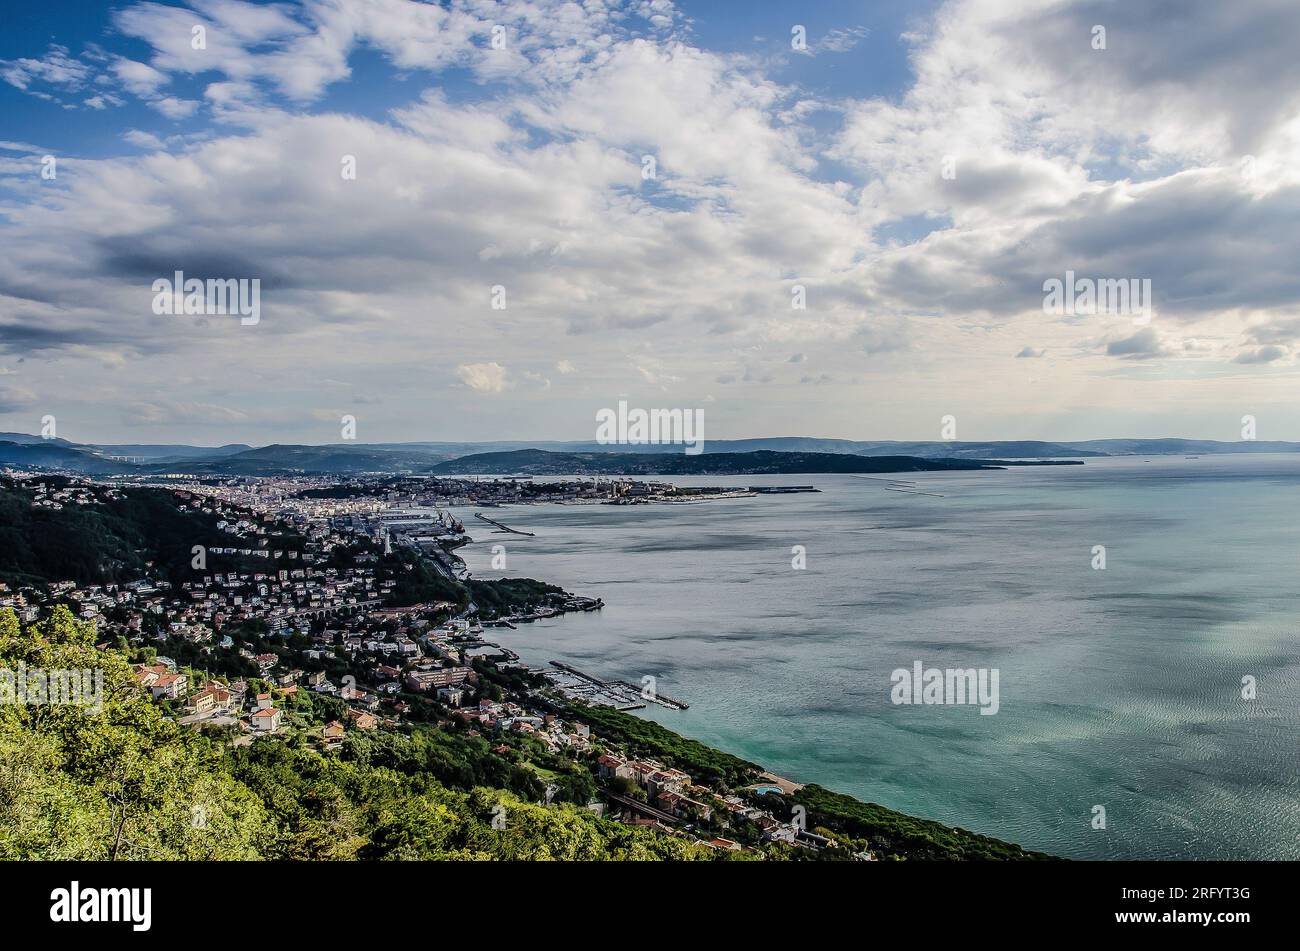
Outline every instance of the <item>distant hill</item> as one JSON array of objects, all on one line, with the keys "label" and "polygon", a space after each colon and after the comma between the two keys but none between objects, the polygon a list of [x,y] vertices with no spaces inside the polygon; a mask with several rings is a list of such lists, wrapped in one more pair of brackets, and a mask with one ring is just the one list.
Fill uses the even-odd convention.
[{"label": "distant hill", "polygon": [[992,457],[1026,459],[1098,457],[1106,455],[1105,451],[1056,443],[1031,440],[1006,441],[964,442],[953,441],[886,442],[862,442],[853,444],[856,448],[849,450],[836,450],[871,456],[899,454],[935,458],[986,459]]},{"label": "distant hill", "polygon": [[1229,442],[1175,438],[1154,439],[1104,439],[1062,444],[1069,447],[1093,449],[1104,455],[1170,455],[1193,454],[1286,453],[1300,452],[1300,443],[1281,441],[1264,441],[1256,440]]},{"label": "distant hill", "polygon": [[866,457],[848,454],[762,451],[745,453],[718,453],[689,456],[683,453],[665,454],[624,453],[564,453],[530,450],[476,454],[437,464],[429,471],[433,474],[624,475],[724,475],[900,472],[989,469],[998,467],[970,460],[926,459],[909,456]]},{"label": "distant hill", "polygon": [[[483,457],[526,451],[578,457],[605,456],[608,466],[585,460],[581,471],[681,474],[707,471],[682,454],[682,447],[658,444],[612,446],[585,441],[543,441],[428,442],[312,445],[278,444],[252,448],[241,443],[209,448],[178,444],[81,444],[23,434],[0,434],[0,466],[59,468],[86,475],[181,472],[203,475],[270,475],[300,473],[347,475],[378,473],[422,475],[435,472],[468,471],[464,466],[445,465],[453,460],[474,458],[465,465],[480,466]],[[1105,439],[1064,442],[1028,440],[1006,441],[860,441],[797,436],[733,440],[705,440],[703,456],[712,458],[767,453],[782,455],[864,457],[878,459],[962,460],[992,464],[997,460],[1076,460],[1116,455],[1199,455],[1300,452],[1300,442],[1252,441],[1225,442],[1176,438],[1140,439]],[[792,461],[752,459],[746,462],[723,459],[707,472],[896,471],[901,463],[881,462],[882,468],[829,467],[831,463],[808,460],[798,464],[819,466],[813,469],[769,468],[790,465]],[[653,462],[628,462],[643,456]]]},{"label": "distant hill", "polygon": [[[438,461],[427,453],[378,449],[367,446],[318,446],[274,444],[219,458],[186,463],[183,471],[201,474],[266,475],[299,472],[334,474],[355,474],[372,472],[393,473],[409,472],[417,474],[427,472]],[[167,464],[159,463],[148,468],[152,470],[166,470]]]},{"label": "distant hill", "polygon": [[[988,441],[984,442],[932,441],[861,441],[804,437],[771,437],[769,438],[704,440],[703,454],[746,453],[761,451],[844,454],[879,456],[919,456],[931,458],[1078,458],[1105,455],[1104,451],[1087,449],[1059,443],[1036,441]],[[535,449],[555,452],[588,453],[661,454],[679,452],[681,447],[660,444],[610,445],[589,441],[491,441],[480,443],[428,442],[375,444],[373,448],[425,451],[451,458],[468,455]]]},{"label": "distant hill", "polygon": [[84,450],[76,448],[52,440],[20,445],[13,442],[0,442],[0,466],[7,466],[37,469],[65,469],[89,475],[107,475],[127,473],[137,471],[135,466],[102,458]]},{"label": "distant hill", "polygon": [[73,447],[77,445],[61,438],[46,439],[40,436],[22,433],[0,432],[0,442],[9,442],[21,445],[36,444],[51,444],[66,447]]},{"label": "distant hill", "polygon": [[217,447],[200,447],[183,444],[95,444],[90,447],[107,455],[126,456],[152,461],[222,457],[248,451],[253,447],[246,444],[233,444]]}]

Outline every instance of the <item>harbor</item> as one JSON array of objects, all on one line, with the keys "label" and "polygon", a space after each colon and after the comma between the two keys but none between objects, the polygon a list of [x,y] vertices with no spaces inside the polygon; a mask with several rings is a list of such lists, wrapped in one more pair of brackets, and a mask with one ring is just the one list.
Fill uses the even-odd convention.
[{"label": "harbor", "polygon": [[689,709],[689,704],[666,695],[623,680],[604,680],[559,661],[551,660],[550,665],[554,670],[540,669],[544,676],[570,698],[605,704],[624,711],[644,708],[648,702],[676,710]]}]

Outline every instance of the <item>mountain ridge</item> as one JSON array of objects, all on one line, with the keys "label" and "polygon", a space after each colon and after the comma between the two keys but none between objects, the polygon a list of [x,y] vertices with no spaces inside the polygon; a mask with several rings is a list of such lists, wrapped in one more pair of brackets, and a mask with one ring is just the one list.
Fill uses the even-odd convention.
[{"label": "mountain ridge", "polygon": [[[705,463],[677,461],[713,458],[713,472],[800,472],[771,457],[755,457],[745,463],[733,457],[766,453],[810,456],[817,467],[803,471],[921,471],[916,469],[856,468],[842,459],[904,459],[995,464],[1021,460],[1074,460],[1129,455],[1213,455],[1300,452],[1300,443],[1281,441],[1228,442],[1167,437],[1155,439],[1111,439],[1059,442],[1032,440],[959,441],[864,441],[795,437],[705,441],[702,454],[687,457],[679,444],[604,445],[593,442],[520,441],[296,444],[275,443],[258,447],[237,443],[216,447],[198,447],[181,444],[94,444],[0,432],[0,466],[64,469],[88,475],[162,474],[175,471],[198,475],[356,474],[367,473],[428,474],[456,471],[446,464],[462,459],[515,452],[537,452],[585,457],[606,456],[601,472],[613,472],[614,457],[624,460],[622,474],[650,473],[652,461],[662,474],[709,473]],[[594,467],[593,459],[583,458],[583,467]],[[826,456],[840,457],[840,463],[827,462]]]}]

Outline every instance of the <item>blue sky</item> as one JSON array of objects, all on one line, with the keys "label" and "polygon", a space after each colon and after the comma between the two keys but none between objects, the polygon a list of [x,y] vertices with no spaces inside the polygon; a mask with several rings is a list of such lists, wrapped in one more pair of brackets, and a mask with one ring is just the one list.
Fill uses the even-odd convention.
[{"label": "blue sky", "polygon": [[[842,34],[856,55],[792,55],[790,4],[764,0],[750,4],[704,3],[677,5],[690,19],[690,37],[703,49],[772,59],[771,77],[823,95],[900,96],[911,82],[906,45],[899,37],[937,7],[936,3],[889,2],[876,4],[840,1],[800,4],[798,20],[814,45],[829,36]],[[55,105],[9,83],[0,84],[0,105],[13,135],[87,157],[108,157],[127,153],[120,136],[124,122],[159,136],[175,133],[175,124],[137,100],[127,100],[112,111],[85,108],[86,95],[63,94],[61,100],[77,107],[73,121]],[[94,0],[58,0],[47,5],[29,5],[14,12],[8,31],[0,35],[0,60],[14,61],[41,55],[52,45],[65,47],[78,59],[95,47],[145,63],[150,59],[150,44],[115,31],[112,13],[129,4],[108,4]],[[382,121],[388,110],[416,100],[431,78],[420,71],[398,69],[384,53],[363,46],[350,52],[348,81],[331,84],[311,107],[316,111],[342,111]],[[467,98],[486,98],[495,94],[463,71],[449,71],[438,76],[438,85]],[[169,87],[184,98],[200,98],[212,74],[175,77]],[[204,128],[204,116],[195,116],[191,128]]]},{"label": "blue sky", "polygon": [[[1295,4],[1084,0],[775,3],[329,0],[278,3],[196,2],[57,2],[16,10],[0,43],[0,429],[34,431],[51,414],[69,439],[132,441],[336,441],[342,414],[357,416],[360,441],[528,437],[591,438],[595,411],[624,399],[645,406],[703,408],[713,438],[792,434],[862,438],[936,438],[942,416],[957,415],[960,439],[1164,435],[1236,439],[1243,414],[1258,418],[1260,438],[1300,438],[1293,394],[1300,335],[1296,218],[1300,165],[1300,73],[1291,44],[1300,22]],[[194,277],[259,280],[262,316],[253,326],[221,316],[155,314],[151,284],[179,269]],[[1051,313],[1043,288],[1069,271],[1087,282],[1150,281],[1151,310]],[[505,288],[505,309],[491,306],[492,288]]]}]

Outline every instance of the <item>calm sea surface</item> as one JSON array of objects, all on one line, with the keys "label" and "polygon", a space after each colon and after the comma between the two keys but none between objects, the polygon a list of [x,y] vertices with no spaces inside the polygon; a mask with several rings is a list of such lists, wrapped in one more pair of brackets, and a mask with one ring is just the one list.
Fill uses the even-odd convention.
[{"label": "calm sea surface", "polygon": [[[661,692],[690,702],[688,712],[652,707],[644,716],[792,778],[1071,858],[1300,858],[1300,456],[1101,459],[1080,466],[901,475],[942,498],[886,491],[884,482],[846,475],[673,478],[679,484],[816,484],[819,494],[758,497],[690,505],[505,507],[485,513],[538,537],[499,536],[458,509],[477,542],[461,551],[475,577],[530,576],[607,602],[604,611],[492,630],[491,637],[538,665],[558,659],[599,676],[636,682],[651,674]],[[988,717],[975,706],[892,705],[890,672],[919,660],[927,667],[997,668],[1001,710]],[[507,548],[508,571],[489,570],[492,544]],[[1094,804],[1106,808],[1107,830],[1091,828]],[[794,545],[806,547],[807,570],[791,568]],[[1241,699],[1244,676],[1256,678],[1257,700]],[[1106,570],[1092,569],[1094,545],[1106,546]]]}]

